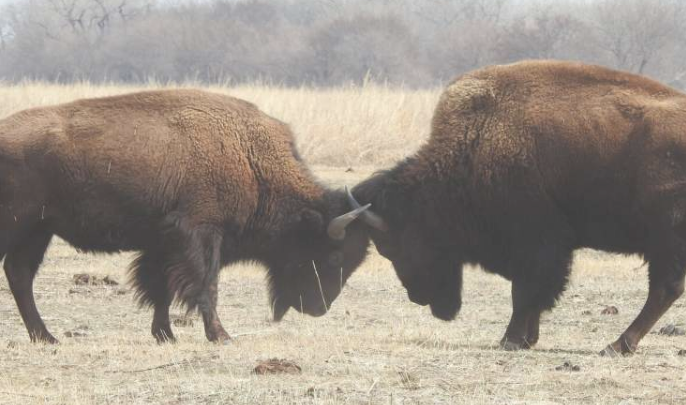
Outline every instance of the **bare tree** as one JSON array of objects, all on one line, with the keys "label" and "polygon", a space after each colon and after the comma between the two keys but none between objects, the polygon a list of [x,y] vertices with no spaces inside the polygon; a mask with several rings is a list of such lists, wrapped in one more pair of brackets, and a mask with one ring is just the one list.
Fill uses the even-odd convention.
[{"label": "bare tree", "polygon": [[681,22],[686,20],[686,0],[441,0],[11,0],[6,0],[0,12],[0,80],[35,78],[66,81],[75,79],[139,81],[153,77],[159,80],[246,81],[265,80],[288,84],[334,85],[347,82],[359,82],[369,77],[419,86],[435,85],[476,67],[528,58],[551,58],[574,59],[642,73],[670,83],[684,83],[684,61],[686,29]]},{"label": "bare tree", "polygon": [[410,3],[413,7],[414,13],[421,18],[426,20],[440,27],[449,27],[462,21],[489,21],[497,24],[500,20],[504,12],[506,6],[509,0],[427,0],[414,3]]},{"label": "bare tree", "polygon": [[94,34],[99,41],[115,21],[125,22],[149,9],[152,0],[33,0],[35,9],[50,10],[34,20],[35,24],[51,25],[59,31],[67,27],[74,33],[80,36],[88,36]]},{"label": "bare tree", "polygon": [[601,0],[590,10],[595,16],[594,27],[597,34],[597,45],[612,56],[614,65],[619,68],[639,73],[644,73],[646,68],[660,52],[671,45],[681,34],[686,4],[681,0]]},{"label": "bare tree", "polygon": [[8,41],[10,41],[13,36],[10,23],[8,19],[8,13],[4,9],[0,9],[0,53],[6,49]]},{"label": "bare tree", "polygon": [[0,61],[0,71],[9,70],[30,77],[54,80],[69,80],[69,78],[96,79],[99,71],[99,59],[106,47],[103,43],[110,29],[115,25],[121,26],[134,17],[143,14],[152,0],[26,0],[7,10],[8,30],[13,36],[11,45],[5,44],[6,53],[5,66]]},{"label": "bare tree", "polygon": [[412,84],[416,84],[422,74],[422,66],[416,63],[418,51],[412,32],[402,21],[392,16],[356,16],[333,21],[314,31],[310,37],[310,43],[314,53],[311,63],[314,81],[318,83],[341,83],[347,81],[361,82],[370,76],[376,78]]},{"label": "bare tree", "polygon": [[494,46],[494,51],[497,59],[509,62],[524,59],[548,59],[560,57],[564,48],[575,39],[576,34],[582,31],[582,23],[567,15],[550,15],[546,11],[531,17],[516,18],[511,24],[505,27]]}]

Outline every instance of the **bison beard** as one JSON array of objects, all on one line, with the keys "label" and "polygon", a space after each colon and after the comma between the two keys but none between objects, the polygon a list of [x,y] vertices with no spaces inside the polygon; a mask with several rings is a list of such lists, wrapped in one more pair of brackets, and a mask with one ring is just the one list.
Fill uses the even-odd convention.
[{"label": "bison beard", "polygon": [[433,315],[442,320],[449,321],[455,318],[460,309],[462,301],[461,295],[462,285],[462,268],[456,265],[454,261],[444,260],[425,266],[426,272],[417,274],[402,261],[393,261],[394,267],[402,284],[406,288],[410,301],[423,306],[429,305]]},{"label": "bison beard", "polygon": [[0,120],[0,253],[10,288],[32,341],[57,342],[45,326],[36,307],[33,292],[33,280],[52,236],[57,235],[81,251],[96,252],[139,251],[130,269],[140,304],[154,307],[151,331],[158,342],[174,340],[169,317],[169,307],[175,301],[201,313],[208,341],[226,342],[229,338],[217,314],[219,269],[242,260],[266,264],[275,318],[280,319],[290,307],[314,315],[323,315],[349,275],[363,261],[370,241],[364,229],[353,222],[370,207],[348,208],[345,192],[328,190],[316,183],[295,150],[293,136],[286,125],[266,115],[251,104],[227,96],[191,90],[144,92],[27,110]]},{"label": "bison beard", "polygon": [[[649,266],[649,294],[643,310],[621,336],[601,352],[605,355],[634,353],[639,342],[683,292],[686,263],[686,103],[686,95],[643,77],[584,64],[550,61],[530,61],[511,65],[487,67],[455,79],[442,94],[433,116],[431,137],[417,154],[355,186],[352,193],[362,203],[372,203],[374,208],[363,215],[378,251],[392,263],[412,302],[430,306],[434,316],[451,320],[459,309],[461,270],[464,263],[475,263],[512,281],[512,317],[500,344],[507,350],[528,349],[538,341],[541,312],[551,309],[567,285],[573,250],[591,248],[619,253],[643,255]],[[351,201],[351,208],[361,205],[356,201]]]},{"label": "bison beard", "polygon": [[426,278],[432,280],[431,285],[407,286],[408,296],[410,300],[421,305],[429,305],[431,311],[434,316],[442,320],[447,321],[453,320],[458,313],[461,307],[461,296],[462,270],[458,269],[454,271],[442,272]]}]

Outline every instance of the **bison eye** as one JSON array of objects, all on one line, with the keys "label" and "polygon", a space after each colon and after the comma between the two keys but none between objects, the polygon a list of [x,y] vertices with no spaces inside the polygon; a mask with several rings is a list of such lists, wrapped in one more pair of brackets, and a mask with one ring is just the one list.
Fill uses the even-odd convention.
[{"label": "bison eye", "polygon": [[329,265],[334,266],[339,266],[342,264],[343,260],[343,253],[340,251],[335,251],[329,255],[328,260]]}]

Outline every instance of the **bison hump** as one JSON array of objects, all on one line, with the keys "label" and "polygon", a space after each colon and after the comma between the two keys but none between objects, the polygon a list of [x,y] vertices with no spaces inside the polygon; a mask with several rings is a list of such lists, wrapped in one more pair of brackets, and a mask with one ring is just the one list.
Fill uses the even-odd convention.
[{"label": "bison hump", "polygon": [[440,105],[445,109],[449,109],[451,113],[482,111],[489,111],[495,108],[496,102],[496,94],[494,88],[494,83],[488,80],[472,78],[464,78],[454,82],[448,86],[441,97]]}]

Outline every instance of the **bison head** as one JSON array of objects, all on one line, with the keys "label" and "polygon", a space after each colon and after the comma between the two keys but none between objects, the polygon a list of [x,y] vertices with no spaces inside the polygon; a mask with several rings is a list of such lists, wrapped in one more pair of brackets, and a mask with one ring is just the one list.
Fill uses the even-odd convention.
[{"label": "bison head", "polygon": [[[387,221],[385,217],[366,209],[361,216],[379,253],[392,262],[397,275],[406,290],[411,301],[420,305],[429,305],[434,316],[443,320],[453,320],[461,308],[462,270],[461,261],[447,248],[441,248],[439,243],[432,243],[432,235],[426,235],[419,230],[423,227],[417,226],[408,218],[399,213],[387,215],[391,221]],[[350,192],[348,197],[351,208],[361,207]],[[378,205],[382,213],[388,204],[383,201],[374,201],[375,206]]]},{"label": "bison head", "polygon": [[280,320],[290,308],[314,316],[320,316],[325,314],[351,274],[363,261],[368,249],[369,241],[365,225],[356,220],[370,205],[349,210],[343,196],[338,193],[329,197],[326,210],[304,209],[291,228],[277,244],[276,253],[268,264],[269,270],[270,300],[275,320]]}]

